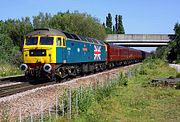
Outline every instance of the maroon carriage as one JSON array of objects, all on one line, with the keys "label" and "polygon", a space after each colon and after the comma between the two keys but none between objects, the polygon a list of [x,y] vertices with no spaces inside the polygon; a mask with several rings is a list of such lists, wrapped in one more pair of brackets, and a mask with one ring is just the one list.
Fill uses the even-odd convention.
[{"label": "maroon carriage", "polygon": [[107,47],[107,61],[109,65],[109,67],[112,67],[117,65],[118,67],[118,65],[127,64],[134,63],[138,62],[142,60],[142,52],[138,50],[126,47],[119,46],[106,43]]}]

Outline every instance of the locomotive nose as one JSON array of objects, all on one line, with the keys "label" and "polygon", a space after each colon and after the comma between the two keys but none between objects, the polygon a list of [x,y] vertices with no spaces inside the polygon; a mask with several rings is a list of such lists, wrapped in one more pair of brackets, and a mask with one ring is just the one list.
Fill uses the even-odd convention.
[{"label": "locomotive nose", "polygon": [[28,67],[26,64],[22,64],[21,63],[20,68],[22,71],[27,71]]},{"label": "locomotive nose", "polygon": [[45,64],[43,67],[43,70],[46,72],[50,72],[52,68],[53,67],[49,64]]}]

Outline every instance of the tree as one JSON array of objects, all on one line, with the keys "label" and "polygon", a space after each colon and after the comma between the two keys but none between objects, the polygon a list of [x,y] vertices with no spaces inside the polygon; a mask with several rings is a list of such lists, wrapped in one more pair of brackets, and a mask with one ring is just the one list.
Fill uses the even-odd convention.
[{"label": "tree", "polygon": [[118,27],[118,15],[116,15],[115,18],[115,32],[117,35]]},{"label": "tree", "polygon": [[176,23],[174,27],[175,34],[176,38],[169,43],[167,47],[160,47],[156,49],[156,56],[163,59],[168,60],[170,62],[175,62],[173,61],[178,62],[180,62],[180,24],[178,23]]},{"label": "tree", "polygon": [[106,18],[106,28],[107,26],[106,31],[109,35],[110,34],[112,33],[112,17],[110,13],[108,13],[108,16]]},{"label": "tree", "polygon": [[47,13],[43,14],[45,13],[40,12],[38,16],[33,16],[33,27],[36,28],[45,28],[49,27],[49,23],[52,17],[51,18],[51,14]]},{"label": "tree", "polygon": [[33,30],[33,28],[29,17],[25,17],[25,18],[20,19],[22,20],[16,19],[18,20],[13,19],[9,19],[2,23],[0,26],[1,29],[0,30],[1,33],[4,34],[8,35],[12,40],[14,45],[17,46],[18,46],[22,47],[24,38],[24,36],[28,33]]},{"label": "tree", "polygon": [[117,34],[125,34],[124,28],[122,22],[122,16],[120,15],[118,15],[118,23],[117,30]]},{"label": "tree", "polygon": [[55,28],[58,29],[72,33],[80,34],[81,35],[90,37],[99,39],[104,40],[105,36],[106,36],[104,27],[102,25],[99,21],[98,19],[94,18],[89,15],[85,13],[79,13],[77,12],[73,13],[67,12],[65,13],[58,13],[58,14],[53,16],[49,23],[49,25],[51,28]]},{"label": "tree", "polygon": [[105,29],[106,27],[106,26],[104,22],[102,23],[104,24],[102,24]]},{"label": "tree", "polygon": [[176,36],[175,40],[170,43],[171,49],[172,47],[171,52],[173,52],[176,57],[176,60],[180,61],[180,24],[178,23],[176,23],[174,27],[175,34]]},{"label": "tree", "polygon": [[114,24],[113,27],[113,34],[116,34],[116,30]]}]

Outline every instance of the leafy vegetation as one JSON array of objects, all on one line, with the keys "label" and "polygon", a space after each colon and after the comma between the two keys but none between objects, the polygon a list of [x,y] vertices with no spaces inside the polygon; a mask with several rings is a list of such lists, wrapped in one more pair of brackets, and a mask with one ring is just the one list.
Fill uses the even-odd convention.
[{"label": "leafy vegetation", "polygon": [[175,37],[176,36],[174,40],[170,42],[168,46],[165,46],[157,48],[156,52],[156,56],[164,60],[166,60],[171,63],[179,63],[180,61],[180,24],[178,23],[176,23],[174,29],[175,33]]},{"label": "leafy vegetation", "polygon": [[51,18],[49,22],[49,27],[63,30],[64,31],[70,32],[78,34],[85,36],[92,37],[98,39],[104,40],[106,35],[105,30],[97,18],[94,18],[89,15],[84,13],[82,14],[81,14],[77,12],[73,13],[59,13]]}]

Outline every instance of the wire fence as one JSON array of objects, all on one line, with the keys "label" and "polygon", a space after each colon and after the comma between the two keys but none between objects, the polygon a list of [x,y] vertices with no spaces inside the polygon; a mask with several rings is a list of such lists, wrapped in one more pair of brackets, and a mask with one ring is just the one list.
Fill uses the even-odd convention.
[{"label": "wire fence", "polygon": [[97,78],[95,82],[91,82],[88,86],[80,86],[79,88],[73,89],[69,88],[64,91],[63,95],[59,96],[60,95],[56,95],[55,98],[54,105],[49,106],[47,110],[47,105],[44,105],[43,101],[38,104],[40,104],[39,111],[38,113],[33,113],[32,111],[28,111],[29,115],[24,116],[24,113],[23,108],[19,108],[18,112],[19,114],[18,118],[16,120],[19,122],[26,122],[26,121],[30,122],[34,122],[38,121],[43,122],[53,122],[57,120],[59,118],[65,118],[69,120],[70,120],[78,116],[82,113],[87,111],[88,109],[92,104],[95,99],[99,101],[103,99],[103,97],[107,97],[110,93],[113,88],[119,85],[121,85],[126,84],[129,78],[130,78],[134,75],[132,71],[128,70],[129,71],[125,74],[120,73],[117,77],[117,73],[113,74],[111,74],[111,77],[108,75],[105,76],[105,80],[100,82]]},{"label": "wire fence", "polygon": [[103,96],[105,96],[110,93],[111,90],[118,85],[126,83],[128,78],[130,78],[134,75],[133,74],[129,69],[128,71],[126,74],[126,75],[121,74],[117,77],[112,77],[110,78],[107,76],[105,81],[104,82],[100,82],[98,79],[95,83],[89,83],[91,84],[87,87],[82,86],[77,89],[72,89],[70,88],[65,90],[64,94],[61,96],[56,96],[55,102],[55,106],[47,108],[49,109],[47,110],[46,111],[43,107],[43,103],[41,103],[40,112],[40,116],[32,115],[34,114],[30,112],[29,117],[27,118],[22,118],[22,115],[21,110],[20,108],[19,115],[19,122],[27,121],[27,120],[31,122],[36,121],[42,121],[40,122],[47,121],[52,122],[56,120],[57,118],[62,117],[66,118],[70,120],[78,115],[83,112],[86,112],[88,108],[91,104],[93,100],[93,97],[97,97],[95,98],[101,100]]}]

